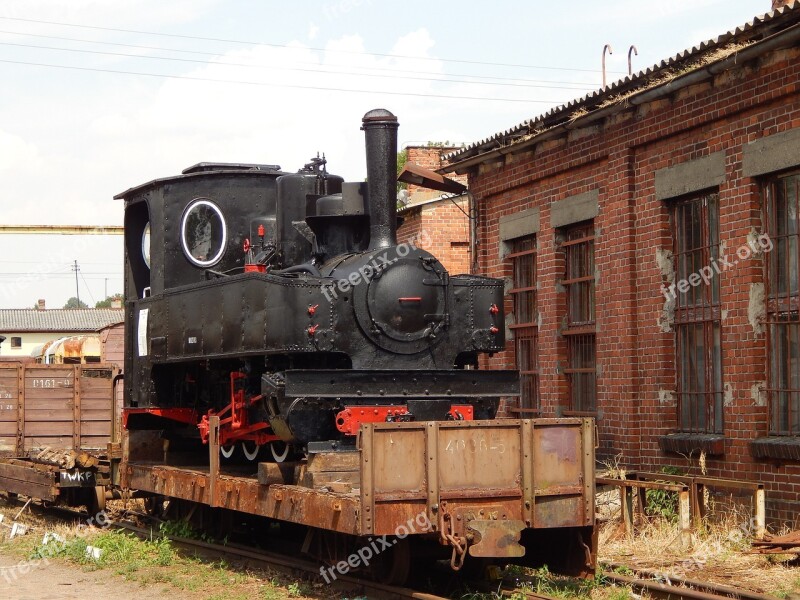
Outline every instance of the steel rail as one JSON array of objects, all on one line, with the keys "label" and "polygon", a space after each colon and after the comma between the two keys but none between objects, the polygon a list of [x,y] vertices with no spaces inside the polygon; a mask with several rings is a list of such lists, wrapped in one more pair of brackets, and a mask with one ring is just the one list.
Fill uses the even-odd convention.
[{"label": "steel rail", "polygon": [[[776,597],[730,586],[675,576],[644,569],[635,569],[628,566],[614,563],[610,563],[601,567],[601,573],[605,580],[645,591],[657,597],[683,598],[689,600],[720,600],[725,599],[748,600],[778,600]],[[618,568],[625,568],[637,574],[636,578],[607,570],[603,567]]]},{"label": "steel rail", "polygon": [[[128,531],[143,539],[151,539],[155,535],[169,540],[183,548],[215,554],[221,557],[226,557],[255,562],[265,567],[292,572],[300,571],[319,578],[319,563],[282,554],[254,550],[234,544],[222,545],[177,536],[165,535],[155,529],[140,527],[128,521],[109,519],[108,526]],[[347,587],[350,591],[354,586],[369,594],[369,598],[428,600],[450,600],[445,597],[404,587],[388,585],[348,575],[339,575],[330,586]],[[49,506],[38,503],[32,503],[26,506],[66,520],[77,520],[85,523],[92,517],[88,512],[57,506]],[[164,522],[152,516],[132,511],[125,511],[126,515],[159,522]]]},{"label": "steel rail", "polygon": [[[157,534],[185,548],[212,552],[223,557],[232,557],[256,562],[266,567],[305,572],[315,577],[319,576],[319,563],[303,559],[288,557],[282,554],[253,550],[233,544],[223,545],[206,542],[198,540],[162,534],[152,529],[140,527],[124,521],[113,521],[112,526],[130,531],[140,537],[150,539],[153,534]],[[334,586],[346,584],[351,588],[355,586],[369,592],[371,597],[393,599],[438,600],[449,600],[445,597],[398,586],[386,585],[366,579],[345,575],[337,577],[330,585]]]}]

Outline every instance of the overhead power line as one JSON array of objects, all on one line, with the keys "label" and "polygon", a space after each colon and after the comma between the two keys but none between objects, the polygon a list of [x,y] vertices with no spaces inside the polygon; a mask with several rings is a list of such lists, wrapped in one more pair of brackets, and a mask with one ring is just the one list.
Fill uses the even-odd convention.
[{"label": "overhead power line", "polygon": [[96,303],[96,301],[87,282],[85,277],[81,273],[81,278],[86,288],[87,292],[88,292],[92,303]]},{"label": "overhead power line", "polygon": [[[347,68],[373,71],[419,75],[424,74],[436,75],[444,77],[468,77],[479,80],[519,82],[532,83],[561,84],[579,86],[592,85],[585,82],[538,79],[507,77],[484,75],[478,75],[466,73],[451,73],[431,71],[408,70],[374,66],[348,65],[331,64],[330,66],[346,66]],[[0,30],[0,34],[7,34],[25,37],[30,37],[99,45],[120,47],[144,50],[153,50],[201,56],[220,56],[221,52],[212,52],[172,48],[160,46],[154,46],[95,40],[88,39]],[[307,65],[317,65],[320,63],[308,61],[294,61],[294,64]]]},{"label": "overhead power line", "polygon": [[422,97],[462,100],[470,100],[529,104],[534,103],[553,105],[564,104],[564,101],[556,100],[541,100],[453,95],[407,92],[369,90],[281,83],[218,79],[183,75],[160,74],[143,72],[106,69],[12,60],[0,59],[0,63],[24,65],[60,69],[128,75],[218,83],[280,88],[300,89],[320,91],[366,94],[380,94],[384,95]]},{"label": "overhead power line", "polygon": [[553,89],[576,90],[587,89],[588,85],[583,88],[531,84],[459,80],[398,75],[357,73],[349,71],[335,71],[303,67],[285,67],[274,65],[262,65],[209,60],[202,60],[160,56],[140,55],[125,53],[83,49],[57,47],[9,42],[0,42],[0,45],[76,53],[81,53],[142,59],[192,63],[199,64],[211,64],[225,66],[264,69],[288,72],[301,71],[335,75],[340,74],[389,79],[399,79],[480,85]]},{"label": "overhead power line", "polygon": [[[184,39],[246,45],[254,45],[288,49],[299,49],[294,45],[263,42],[188,35],[96,26],[63,22],[32,19],[16,17],[0,16],[0,19],[7,20],[104,31],[139,34],[180,39]],[[595,73],[600,71],[596,69],[585,69],[522,64],[516,63],[504,63],[458,59],[448,59],[397,54],[364,52],[338,49],[337,50],[314,47],[307,47],[301,49],[357,55],[363,55],[393,58],[398,58],[451,63],[536,69]]]}]

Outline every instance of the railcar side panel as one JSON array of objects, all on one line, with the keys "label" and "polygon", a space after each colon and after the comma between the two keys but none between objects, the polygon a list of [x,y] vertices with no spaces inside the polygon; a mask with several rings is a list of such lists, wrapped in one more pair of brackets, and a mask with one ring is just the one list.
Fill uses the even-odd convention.
[{"label": "railcar side panel", "polygon": [[118,372],[116,365],[26,365],[19,363],[2,363],[0,367],[0,456],[24,456],[46,448],[57,450],[105,450],[110,440],[113,409],[113,378]]}]

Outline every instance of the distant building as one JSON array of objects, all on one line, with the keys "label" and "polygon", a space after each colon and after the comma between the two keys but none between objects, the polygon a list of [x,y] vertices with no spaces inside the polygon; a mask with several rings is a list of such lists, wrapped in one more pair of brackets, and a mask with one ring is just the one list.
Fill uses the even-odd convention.
[{"label": "distant building", "polygon": [[94,333],[124,320],[124,311],[120,308],[98,309],[46,309],[44,301],[40,300],[37,309],[0,309],[0,332],[6,339],[0,347],[0,358],[6,359],[11,357],[26,358],[41,351],[44,345],[61,339]]},{"label": "distant building", "polygon": [[[406,204],[398,209],[398,214],[404,221],[398,232],[398,242],[421,242],[421,247],[435,255],[451,274],[470,273],[468,198],[466,194],[456,196],[408,183]],[[407,162],[435,171],[442,166],[442,158],[445,154],[455,152],[457,147],[435,146],[406,146]],[[452,177],[460,183],[466,185],[466,175]]]},{"label": "distant building", "polygon": [[597,417],[600,456],[617,456],[628,470],[656,471],[669,465],[699,475],[698,456],[705,455],[702,471],[710,476],[753,480],[765,484],[770,517],[795,524],[800,507],[800,191],[800,2],[775,2],[776,10],[623,80],[455,152],[441,172],[467,174],[478,212],[478,273],[507,279],[508,348],[491,362],[491,368],[519,368],[523,381],[522,409],[548,416],[591,415]]}]

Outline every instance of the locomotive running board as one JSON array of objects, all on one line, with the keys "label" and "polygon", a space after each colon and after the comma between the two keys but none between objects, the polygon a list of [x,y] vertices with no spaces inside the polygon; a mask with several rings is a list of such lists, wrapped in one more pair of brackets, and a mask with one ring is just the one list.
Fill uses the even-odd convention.
[{"label": "locomotive running board", "polygon": [[469,398],[520,396],[519,375],[517,371],[507,370],[422,370],[418,371],[398,370],[289,370],[284,372],[286,397],[355,398],[383,398],[387,397],[426,398],[442,397]]}]

